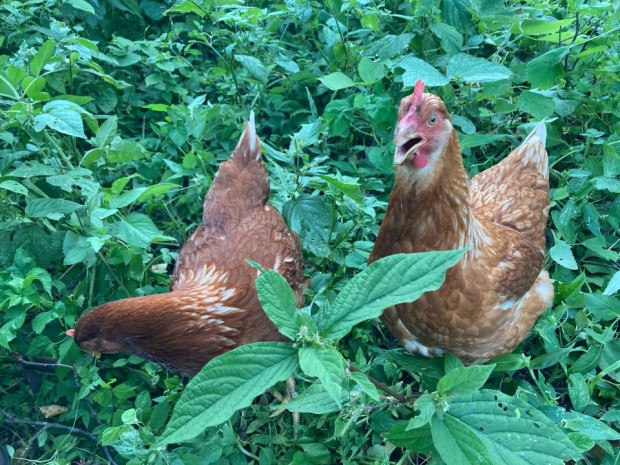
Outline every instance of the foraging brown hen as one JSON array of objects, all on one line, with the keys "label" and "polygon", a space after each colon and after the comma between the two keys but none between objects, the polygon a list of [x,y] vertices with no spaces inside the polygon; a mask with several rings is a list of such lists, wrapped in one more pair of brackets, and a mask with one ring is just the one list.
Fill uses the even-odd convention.
[{"label": "foraging brown hen", "polygon": [[284,339],[262,310],[255,286],[258,271],[247,263],[246,258],[257,262],[266,269],[274,269],[285,277],[295,292],[299,306],[303,301],[303,275],[301,251],[298,238],[289,230],[279,212],[267,204],[269,193],[269,180],[262,160],[260,139],[256,136],[253,113],[230,159],[222,164],[204,200],[203,222],[184,245],[180,251],[168,293],[118,300],[95,308],[79,318],[75,330],[68,330],[80,347],[90,352],[109,353],[123,352],[138,355],[187,376],[193,376],[212,358],[238,346],[252,342]]},{"label": "foraging brown hen", "polygon": [[444,103],[435,95],[424,92],[424,82],[417,81],[413,94],[401,100],[396,130],[394,163],[397,167],[395,186],[369,262],[392,254],[471,247],[465,256],[447,272],[444,284],[436,291],[425,294],[415,302],[395,306],[385,311],[381,318],[407,351],[430,355],[450,352],[469,363],[483,361],[511,350],[524,339],[538,317],[552,303],[553,289],[547,272],[542,270],[545,254],[545,230],[549,207],[548,159],[545,147],[546,131],[544,123],[540,123],[521,145],[502,161],[468,181],[457,136]]}]

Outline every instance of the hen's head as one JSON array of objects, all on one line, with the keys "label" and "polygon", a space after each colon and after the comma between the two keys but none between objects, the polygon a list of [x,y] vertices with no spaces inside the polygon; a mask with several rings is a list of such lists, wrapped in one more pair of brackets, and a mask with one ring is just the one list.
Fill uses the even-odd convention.
[{"label": "hen's head", "polygon": [[450,138],[453,129],[449,115],[443,102],[438,96],[428,93],[424,93],[424,83],[420,78],[416,83],[413,93],[401,100],[398,116],[398,121],[395,131],[394,142],[396,149],[394,156],[394,165],[414,171],[416,175],[423,175],[432,173]]},{"label": "hen's head", "polygon": [[78,322],[75,329],[71,329],[66,332],[69,337],[74,337],[77,344],[81,348],[86,351],[97,356],[102,353],[106,353],[110,354],[119,352],[124,350],[123,345],[115,338],[108,335],[107,326],[104,321],[101,321],[98,317],[98,313],[93,310],[82,317]]}]

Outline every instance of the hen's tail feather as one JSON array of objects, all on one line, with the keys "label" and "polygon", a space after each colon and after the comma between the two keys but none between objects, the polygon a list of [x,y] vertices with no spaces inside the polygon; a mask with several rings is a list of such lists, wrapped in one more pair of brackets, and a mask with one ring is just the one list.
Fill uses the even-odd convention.
[{"label": "hen's tail feather", "polygon": [[235,149],[232,154],[231,159],[238,163],[245,164],[250,160],[254,160],[262,162],[261,149],[261,142],[257,135],[256,130],[254,113],[252,110],[250,113],[249,119]]}]

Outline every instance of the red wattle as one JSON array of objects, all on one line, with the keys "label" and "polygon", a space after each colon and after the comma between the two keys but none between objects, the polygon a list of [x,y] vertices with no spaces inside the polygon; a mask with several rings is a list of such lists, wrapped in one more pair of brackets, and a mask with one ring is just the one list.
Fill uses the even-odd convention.
[{"label": "red wattle", "polygon": [[416,168],[421,169],[428,165],[428,161],[429,161],[427,156],[419,153],[414,157],[413,162],[416,167]]}]

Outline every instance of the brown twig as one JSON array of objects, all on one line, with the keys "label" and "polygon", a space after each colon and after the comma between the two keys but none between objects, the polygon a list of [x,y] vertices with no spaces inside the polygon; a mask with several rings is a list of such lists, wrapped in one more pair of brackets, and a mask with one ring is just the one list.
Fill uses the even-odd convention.
[{"label": "brown twig", "polygon": [[356,372],[364,374],[372,384],[373,384],[378,388],[385,392],[396,399],[402,403],[408,403],[411,399],[396,392],[382,383],[350,364],[348,369],[352,372]]},{"label": "brown twig", "polygon": [[[2,412],[4,416],[4,422],[10,424],[23,424],[25,425],[41,427],[41,431],[52,428],[68,432],[68,433],[81,435],[90,439],[96,443],[99,442],[97,436],[85,430],[75,427],[53,422],[30,420],[19,418],[14,416],[2,409]],[[102,445],[101,446],[108,461],[111,465],[117,465],[110,452],[108,447]]]}]

